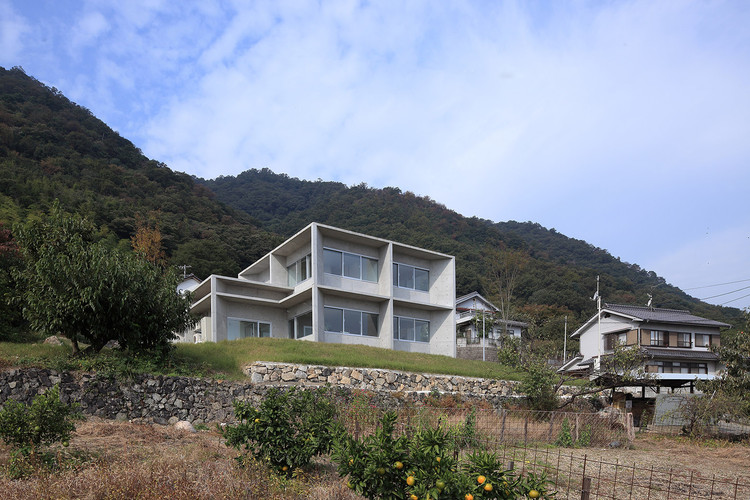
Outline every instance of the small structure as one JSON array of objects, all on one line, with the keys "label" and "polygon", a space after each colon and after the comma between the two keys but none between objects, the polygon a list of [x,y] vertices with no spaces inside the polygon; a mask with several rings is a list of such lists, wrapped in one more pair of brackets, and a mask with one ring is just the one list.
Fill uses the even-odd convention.
[{"label": "small structure", "polygon": [[483,328],[487,335],[487,341],[495,346],[504,336],[508,336],[520,339],[528,324],[524,322],[508,320],[504,321],[498,317],[499,309],[492,303],[477,292],[472,293],[456,298],[456,312],[457,342],[464,345],[480,343],[482,337],[481,333]]}]

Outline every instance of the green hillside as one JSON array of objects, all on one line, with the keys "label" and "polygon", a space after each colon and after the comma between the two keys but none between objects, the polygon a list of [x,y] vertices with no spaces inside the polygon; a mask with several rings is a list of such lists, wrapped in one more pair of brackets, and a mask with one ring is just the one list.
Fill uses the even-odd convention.
[{"label": "green hillside", "polygon": [[175,172],[162,163],[145,157],[136,147],[82,107],[18,69],[0,69],[0,221],[6,226],[47,209],[56,198],[66,210],[86,215],[101,226],[114,245],[129,246],[139,219],[158,224],[171,265],[192,265],[190,271],[203,278],[212,273],[233,275],[310,222],[315,221],[456,255],[458,294],[478,290],[497,302],[492,269],[514,257],[521,262],[512,300],[512,317],[532,322],[541,338],[561,333],[563,315],[568,315],[571,329],[595,311],[591,299],[597,275],[601,275],[603,297],[609,302],[646,303],[646,292],[653,292],[656,306],[691,309],[694,313],[733,324],[741,324],[741,310],[708,305],[690,297],[654,274],[614,258],[606,251],[529,222],[496,222],[463,216],[430,199],[394,188],[374,189],[363,184],[349,187],[341,183],[299,180],[267,170],[251,170],[237,176],[206,181]]},{"label": "green hillside", "polygon": [[527,264],[521,269],[514,294],[515,316],[559,333],[563,314],[568,314],[573,326],[595,312],[595,304],[589,298],[595,290],[596,276],[600,274],[603,297],[609,302],[646,304],[648,292],[654,294],[654,304],[660,307],[688,309],[699,315],[736,324],[741,323],[741,310],[733,308],[713,306],[692,298],[654,273],[615,258],[606,251],[531,222],[494,222],[473,217],[468,218],[448,209],[436,201],[394,188],[374,189],[363,184],[350,187],[337,182],[305,181],[265,169],[247,171],[237,176],[224,176],[203,182],[224,203],[247,213],[267,229],[288,237],[311,220],[456,255],[457,293],[461,295],[476,290],[493,299],[496,293],[492,276],[493,261],[508,251],[528,256]]},{"label": "green hillside", "polygon": [[171,171],[165,164],[147,158],[128,140],[120,136],[86,109],[71,102],[55,89],[47,87],[17,68],[9,70],[0,67],[0,220],[7,225],[20,220],[35,212],[46,210],[56,198],[65,210],[83,214],[109,231],[112,239],[128,245],[139,217],[157,224],[162,234],[166,252],[174,265],[188,264],[196,275],[205,277],[212,273],[235,274],[243,267],[257,259],[281,241],[278,237],[256,227],[245,213],[229,208],[216,200],[211,192],[188,175]]}]

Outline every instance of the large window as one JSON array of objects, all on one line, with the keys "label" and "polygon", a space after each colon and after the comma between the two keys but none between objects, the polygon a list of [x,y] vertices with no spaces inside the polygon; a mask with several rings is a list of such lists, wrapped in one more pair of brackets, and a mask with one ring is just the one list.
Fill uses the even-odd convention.
[{"label": "large window", "polygon": [[424,269],[414,267],[409,265],[394,263],[393,267],[394,285],[401,288],[404,288],[427,292],[429,289],[429,271]]},{"label": "large window", "polygon": [[324,249],[324,272],[330,274],[367,281],[377,282],[378,276],[378,260],[368,257],[356,254],[329,249]]},{"label": "large window", "polygon": [[411,318],[394,316],[393,333],[394,340],[421,342],[430,342],[430,325],[428,321]]},{"label": "large window", "polygon": [[288,275],[288,286],[294,286],[303,281],[311,277],[311,255],[310,253],[287,267]]},{"label": "large window", "polygon": [[370,336],[378,336],[378,314],[348,309],[329,307],[324,307],[324,327],[326,332],[341,333],[353,335]]},{"label": "large window", "polygon": [[266,322],[250,321],[233,318],[227,318],[227,340],[236,340],[241,338],[256,337],[271,337],[271,324]]},{"label": "large window", "polygon": [[295,338],[297,339],[312,335],[312,312],[309,312],[296,317],[289,321],[289,330],[290,338]]},{"label": "large window", "polygon": [[667,333],[663,331],[650,330],[650,346],[656,346],[667,347],[669,346],[668,337]]},{"label": "large window", "polygon": [[658,373],[687,374],[707,374],[707,363],[684,362],[656,361],[649,364],[656,365]]}]

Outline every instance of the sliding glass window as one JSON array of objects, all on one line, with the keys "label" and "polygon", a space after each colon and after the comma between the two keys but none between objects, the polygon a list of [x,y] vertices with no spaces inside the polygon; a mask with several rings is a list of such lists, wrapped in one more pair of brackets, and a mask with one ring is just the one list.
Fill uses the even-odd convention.
[{"label": "sliding glass window", "polygon": [[324,327],[326,332],[350,334],[350,335],[373,336],[378,336],[378,314],[355,310],[330,307],[324,307]]},{"label": "sliding glass window", "polygon": [[378,260],[368,257],[360,255],[326,248],[324,251],[324,273],[331,274],[366,281],[377,282],[378,276]]}]

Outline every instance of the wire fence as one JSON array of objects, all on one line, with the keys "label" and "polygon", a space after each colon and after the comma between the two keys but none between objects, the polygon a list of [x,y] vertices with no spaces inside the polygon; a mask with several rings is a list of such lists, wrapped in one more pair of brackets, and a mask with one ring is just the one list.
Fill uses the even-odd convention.
[{"label": "wire fence", "polygon": [[[614,500],[671,499],[750,500],[750,462],[745,474],[706,473],[681,467],[657,466],[604,458],[593,453],[594,448],[627,447],[635,437],[631,421],[616,412],[606,413],[543,412],[504,409],[498,410],[475,408],[435,408],[426,406],[400,409],[397,432],[410,435],[424,428],[440,426],[454,436],[456,455],[475,449],[482,449],[496,453],[509,469],[521,474],[529,472],[544,473],[554,486],[557,499],[610,499]],[[343,410],[345,424],[358,438],[375,431],[383,411],[376,408],[362,406]]]}]

